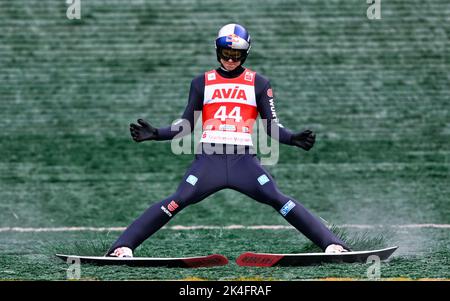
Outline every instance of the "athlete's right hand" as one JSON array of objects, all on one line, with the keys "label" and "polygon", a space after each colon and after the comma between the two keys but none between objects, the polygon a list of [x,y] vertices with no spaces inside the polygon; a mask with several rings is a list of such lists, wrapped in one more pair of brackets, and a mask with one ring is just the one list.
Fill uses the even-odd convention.
[{"label": "athlete's right hand", "polygon": [[155,128],[146,121],[142,119],[137,119],[138,124],[131,123],[130,126],[130,133],[132,137],[135,142],[141,142],[147,140],[154,140],[158,137],[158,132],[156,128]]}]

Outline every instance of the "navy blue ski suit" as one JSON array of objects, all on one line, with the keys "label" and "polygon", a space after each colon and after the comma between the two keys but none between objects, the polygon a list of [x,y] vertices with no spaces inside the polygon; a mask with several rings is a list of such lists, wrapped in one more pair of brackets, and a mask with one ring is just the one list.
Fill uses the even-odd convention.
[{"label": "navy blue ski suit", "polygon": [[[210,154],[210,151],[205,151],[210,145],[206,143],[199,143],[203,150],[195,155],[193,162],[184,175],[176,191],[164,199],[153,204],[127,228],[111,247],[108,253],[112,252],[118,247],[128,247],[134,250],[139,245],[162,227],[179,212],[189,205],[194,204],[222,189],[229,188],[240,192],[259,202],[269,205],[277,211],[292,225],[323,250],[330,244],[336,244],[341,245],[348,249],[345,243],[329,230],[318,218],[313,215],[299,202],[294,197],[284,194],[279,190],[275,181],[268,171],[262,166],[258,157],[251,151],[251,147],[245,146],[246,150],[242,152],[229,154],[225,152]],[[255,93],[257,101],[257,109],[262,119],[268,120],[267,133],[271,137],[271,123],[275,122],[279,128],[279,132],[276,138],[281,143],[291,145],[292,132],[279,124],[273,102],[273,94],[266,92],[271,89],[270,82],[265,78],[256,73],[255,84]],[[203,93],[205,85],[204,75],[202,74],[194,79],[191,84],[188,104],[181,118],[190,123],[191,129],[195,128],[194,111],[201,111],[203,103]],[[158,128],[158,140],[171,140],[182,130],[174,131],[170,127]],[[216,70],[222,77],[237,77],[246,69],[240,67],[230,73],[220,68]]]}]

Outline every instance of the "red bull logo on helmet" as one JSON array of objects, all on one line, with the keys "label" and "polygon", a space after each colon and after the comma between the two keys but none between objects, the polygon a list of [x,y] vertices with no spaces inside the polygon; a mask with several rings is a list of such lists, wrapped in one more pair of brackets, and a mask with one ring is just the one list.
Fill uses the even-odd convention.
[{"label": "red bull logo on helmet", "polygon": [[229,35],[226,38],[226,42],[231,43],[239,43],[239,40],[241,38],[237,35],[233,33]]}]

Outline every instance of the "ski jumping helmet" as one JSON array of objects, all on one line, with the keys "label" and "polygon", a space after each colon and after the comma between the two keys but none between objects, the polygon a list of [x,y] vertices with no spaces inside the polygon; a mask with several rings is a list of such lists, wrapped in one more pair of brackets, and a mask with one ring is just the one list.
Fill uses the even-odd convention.
[{"label": "ski jumping helmet", "polygon": [[220,63],[220,59],[228,60],[231,59],[234,61],[240,61],[242,65],[245,61],[250,50],[251,46],[251,39],[249,34],[247,30],[242,26],[238,24],[228,24],[224,26],[219,30],[218,35],[215,41],[215,45],[217,57],[217,59]]}]

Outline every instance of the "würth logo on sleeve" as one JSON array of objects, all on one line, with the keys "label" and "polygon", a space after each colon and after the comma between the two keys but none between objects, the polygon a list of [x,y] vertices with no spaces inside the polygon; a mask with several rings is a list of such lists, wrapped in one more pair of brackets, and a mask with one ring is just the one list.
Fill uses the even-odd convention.
[{"label": "w\u00fcrth logo on sleeve", "polygon": [[239,100],[239,99],[243,100],[247,100],[247,97],[244,89],[240,89],[239,86],[237,86],[233,88],[227,88],[215,89],[212,96],[212,100],[217,99],[234,99]]},{"label": "w\u00fcrth logo on sleeve", "polygon": [[166,207],[162,206],[160,207],[162,211],[168,215],[170,217],[172,217],[172,213],[168,210],[167,211]]}]

